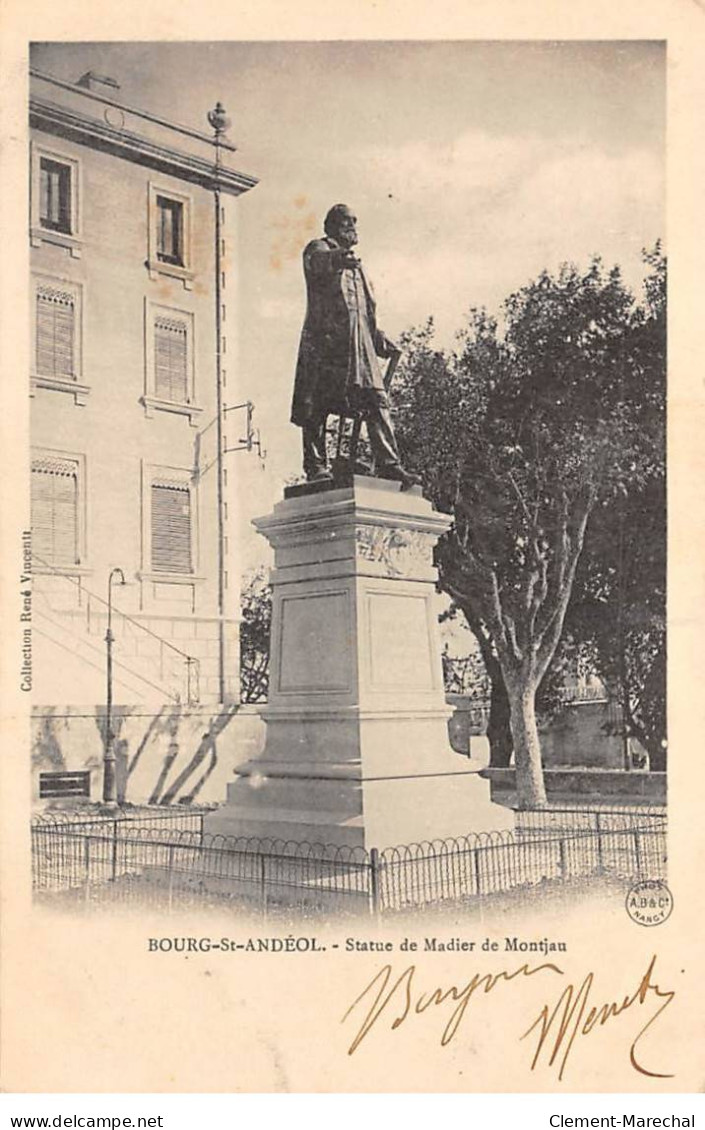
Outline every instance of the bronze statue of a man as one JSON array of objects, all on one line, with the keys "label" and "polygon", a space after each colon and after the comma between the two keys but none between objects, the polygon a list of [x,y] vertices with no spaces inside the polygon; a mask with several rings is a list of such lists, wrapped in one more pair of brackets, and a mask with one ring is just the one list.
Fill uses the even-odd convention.
[{"label": "bronze statue of a man", "polygon": [[366,423],[377,476],[395,480],[409,486],[420,481],[401,466],[390,415],[389,404],[378,358],[389,358],[400,352],[377,326],[375,302],[371,286],[360,261],[352,251],[358,240],[355,216],[347,205],[337,204],[329,210],[324,223],[324,237],[309,242],[303,254],[308,304],[299,350],[291,415],[292,422],[302,428],[304,472],[308,481],[331,480],[326,451],[326,423],[329,414],[361,417]]}]

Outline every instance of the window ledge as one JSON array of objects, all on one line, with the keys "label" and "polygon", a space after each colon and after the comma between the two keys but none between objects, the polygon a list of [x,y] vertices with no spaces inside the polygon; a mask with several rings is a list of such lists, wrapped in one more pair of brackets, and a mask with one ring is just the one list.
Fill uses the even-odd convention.
[{"label": "window ledge", "polygon": [[85,405],[90,391],[90,386],[79,383],[71,377],[54,377],[43,375],[32,374],[30,382],[30,395],[33,396],[36,388],[44,388],[73,394],[76,405]]},{"label": "window ledge", "polygon": [[72,258],[81,258],[83,240],[73,234],[56,231],[32,225],[30,232],[30,243],[32,247],[39,247],[43,243],[50,243],[68,249]]},{"label": "window ledge", "polygon": [[137,575],[141,581],[145,581],[161,583],[187,584],[202,583],[207,579],[202,575],[165,572],[140,571]]},{"label": "window ledge", "polygon": [[147,418],[152,418],[154,411],[165,411],[189,416],[189,422],[192,427],[196,427],[203,411],[202,407],[189,403],[170,401],[151,395],[145,394],[141,399]]},{"label": "window ledge", "polygon": [[166,275],[181,280],[186,290],[191,290],[193,287],[193,282],[195,278],[195,272],[191,269],[157,260],[151,259],[146,263],[148,270],[150,279],[155,280],[161,275]]}]

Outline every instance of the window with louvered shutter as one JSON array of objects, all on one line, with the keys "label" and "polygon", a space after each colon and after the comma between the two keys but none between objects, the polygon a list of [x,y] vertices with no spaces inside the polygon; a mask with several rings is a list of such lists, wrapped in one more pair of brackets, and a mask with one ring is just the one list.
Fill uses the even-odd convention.
[{"label": "window with louvered shutter", "polygon": [[31,518],[33,551],[39,562],[55,565],[71,565],[79,563],[78,523],[78,465],[75,461],[52,458],[37,458],[32,461],[31,476]]},{"label": "window with louvered shutter", "polygon": [[155,395],[162,399],[178,403],[187,403],[189,399],[188,376],[188,335],[187,324],[182,320],[160,316],[155,319],[154,327],[155,373]]},{"label": "window with louvered shutter", "polygon": [[36,373],[42,376],[75,378],[75,329],[76,315],[75,296],[69,292],[51,287],[42,287],[36,293]]},{"label": "window with louvered shutter", "polygon": [[184,483],[157,482],[151,485],[151,546],[152,568],[155,572],[176,573],[186,574],[192,572],[191,521],[191,501],[189,487]]}]

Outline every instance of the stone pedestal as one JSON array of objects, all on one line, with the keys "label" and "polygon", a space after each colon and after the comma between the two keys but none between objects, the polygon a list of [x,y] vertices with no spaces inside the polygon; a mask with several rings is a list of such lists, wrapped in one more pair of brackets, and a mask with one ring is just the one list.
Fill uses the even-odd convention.
[{"label": "stone pedestal", "polygon": [[274,547],[272,634],[269,701],[263,713],[268,732],[262,755],[239,768],[237,780],[228,787],[227,805],[207,819],[208,832],[380,848],[512,826],[512,815],[504,807],[490,803],[489,786],[449,744],[438,631],[432,550],[451,519],[434,511],[417,487],[403,493],[397,483],[357,476],[349,487],[292,492],[267,516],[253,523]]}]

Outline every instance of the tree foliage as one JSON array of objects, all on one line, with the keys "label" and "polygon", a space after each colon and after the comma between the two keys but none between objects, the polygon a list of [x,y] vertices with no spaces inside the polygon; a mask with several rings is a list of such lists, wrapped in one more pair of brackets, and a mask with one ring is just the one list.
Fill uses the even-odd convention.
[{"label": "tree foliage", "polygon": [[455,521],[437,549],[441,586],[463,611],[478,640],[494,688],[505,687],[521,803],[531,805],[545,802],[535,710],[536,691],[557,651],[591,515],[622,497],[643,490],[663,472],[663,372],[648,356],[663,269],[658,249],[651,258],[646,306],[638,307],[616,268],[607,273],[598,259],[584,273],[567,264],[555,276],[545,272],[506,300],[500,322],[483,311],[473,310],[452,354],[435,347],[432,322],[405,337],[406,356],[395,392],[397,433],[405,461],[423,477],[425,491],[439,509],[452,513]]},{"label": "tree foliage", "polygon": [[246,578],[241,595],[240,651],[240,693],[242,702],[254,703],[267,701],[269,682],[269,666],[272,602],[271,590],[265,569],[259,569]]},{"label": "tree foliage", "polygon": [[651,769],[665,769],[666,760],[666,576],[665,485],[662,478],[655,478],[645,487],[596,512],[587,536],[585,552],[577,573],[574,595],[566,620],[567,651],[579,645],[615,701],[621,706],[621,733],[637,738],[649,754]]},{"label": "tree foliage", "polygon": [[478,654],[472,653],[461,657],[453,656],[446,645],[441,654],[445,692],[450,694],[469,695],[481,700],[486,700],[489,696],[489,681],[484,664]]},{"label": "tree foliage", "polygon": [[566,636],[569,647],[587,657],[614,699],[621,705],[623,732],[638,739],[649,754],[651,769],[666,769],[666,495],[665,466],[666,360],[666,263],[658,248],[645,256],[650,271],[646,279],[646,300],[635,312],[630,329],[633,380],[637,391],[638,420],[645,444],[653,453],[646,477],[627,481],[614,498],[605,499],[592,516],[566,622]]}]

